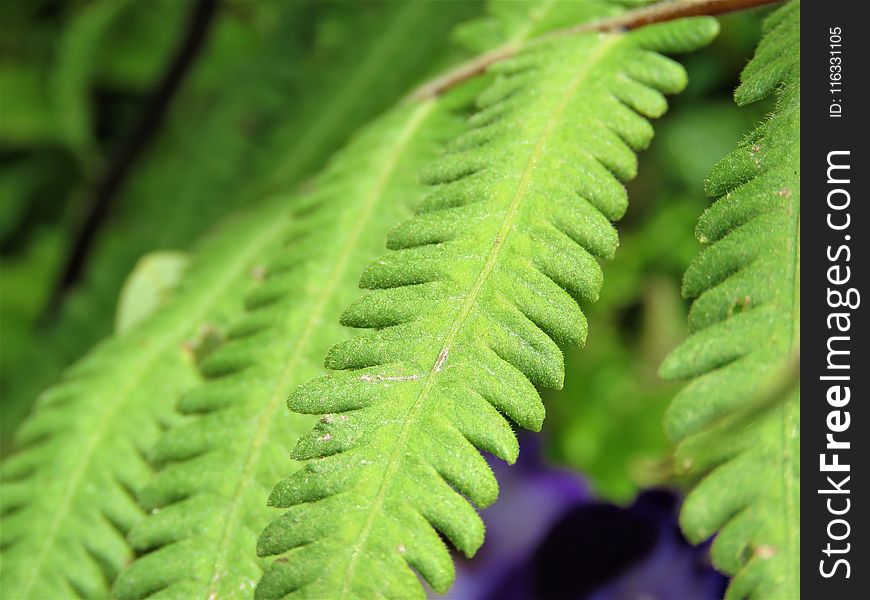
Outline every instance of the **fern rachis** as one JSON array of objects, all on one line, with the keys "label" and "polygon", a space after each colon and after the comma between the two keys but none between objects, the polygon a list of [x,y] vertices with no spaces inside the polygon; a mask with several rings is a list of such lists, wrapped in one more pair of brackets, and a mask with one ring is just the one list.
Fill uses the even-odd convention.
[{"label": "fern rachis", "polygon": [[[342,323],[377,330],[332,347],[326,365],[338,372],[298,388],[289,401],[292,410],[326,415],[297,445],[293,455],[307,464],[276,487],[270,502],[291,510],[267,528],[259,542],[262,554],[289,552],[285,560],[275,562],[256,590],[259,597],[279,597],[293,592],[310,597],[408,596],[422,593],[411,566],[435,589],[444,591],[452,579],[453,565],[436,530],[469,556],[482,543],[482,523],[467,501],[482,507],[494,501],[498,487],[475,446],[511,462],[519,451],[506,416],[521,426],[538,429],[544,410],[532,385],[561,386],[561,354],[554,341],[581,343],[586,333],[578,303],[595,300],[601,276],[595,258],[611,255],[617,242],[609,220],[620,217],[626,203],[620,180],[634,175],[634,153],[650,140],[651,127],[635,110],[657,117],[666,107],[660,91],[677,92],[686,80],[681,68],[650,49],[685,50],[707,42],[715,31],[715,22],[700,20],[650,28],[630,34],[597,34],[544,42],[497,67],[502,76],[480,98],[481,109],[447,155],[428,170],[427,179],[436,186],[413,218],[393,230],[387,244],[394,250],[364,272],[361,285],[375,290],[344,311]],[[365,575],[379,572],[377,582]]]}]

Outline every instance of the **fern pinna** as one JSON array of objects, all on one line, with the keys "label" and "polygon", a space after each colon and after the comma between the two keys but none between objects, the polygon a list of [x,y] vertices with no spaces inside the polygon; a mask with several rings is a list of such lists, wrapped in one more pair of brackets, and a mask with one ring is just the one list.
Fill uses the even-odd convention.
[{"label": "fern pinna", "polygon": [[284,245],[261,270],[264,283],[247,298],[247,312],[230,330],[226,343],[200,364],[207,381],[182,397],[178,409],[190,418],[164,434],[152,455],[161,470],[139,496],[150,516],[133,529],[129,539],[142,555],[119,578],[113,590],[117,597],[216,598],[249,597],[264,567],[255,554],[256,538],[272,514],[266,503],[270,487],[287,469],[287,456],[296,437],[311,425],[310,418],[283,411],[287,390],[322,372],[321,361],[331,339],[345,334],[337,320],[343,307],[357,296],[356,274],[376,256],[391,225],[407,216],[419,192],[415,175],[421,165],[435,156],[445,135],[456,130],[456,121],[435,100],[400,108],[369,126],[331,162],[329,169],[312,183],[313,192],[296,202],[295,220]]},{"label": "fern pinna", "polygon": [[688,537],[699,542],[719,531],[711,550],[715,565],[733,576],[728,595],[732,598],[799,598],[800,495],[800,392],[796,374],[800,336],[800,46],[799,2],[793,1],[772,14],[765,23],[763,38],[754,57],[745,70],[735,96],[739,105],[756,101],[776,90],[777,104],[773,114],[711,171],[706,188],[719,199],[700,219],[697,237],[708,246],[685,273],[684,294],[694,299],[690,315],[690,338],[666,360],[661,372],[668,377],[695,378],[672,402],[665,425],[679,445],[676,454],[677,467],[690,473],[708,473],[687,497],[682,513],[682,524]]},{"label": "fern pinna", "polygon": [[388,253],[364,271],[360,285],[373,290],[343,312],[342,324],[375,330],[336,345],[327,353],[326,366],[337,371],[297,388],[288,403],[295,412],[323,415],[317,425],[300,439],[292,455],[306,464],[275,487],[269,503],[289,510],[265,529],[258,544],[261,555],[286,554],[274,561],[256,588],[257,597],[365,598],[423,596],[416,571],[437,591],[445,591],[453,579],[453,563],[439,533],[469,556],[483,541],[483,525],[471,504],[482,508],[495,500],[498,485],[476,447],[512,462],[519,451],[510,423],[539,430],[545,413],[534,385],[560,387],[564,370],[558,343],[577,344],[585,340],[586,326],[578,304],[596,300],[602,276],[596,259],[612,255],[618,242],[610,221],[620,218],[627,205],[622,183],[636,172],[635,152],[648,144],[653,130],[643,117],[658,117],[667,107],[661,92],[677,92],[686,84],[683,68],[657,52],[685,52],[708,42],[717,32],[716,20],[701,18],[652,26],[629,33],[560,36],[542,41],[495,67],[499,79],[479,97],[480,109],[446,155],[425,171],[425,179],[434,187],[413,217],[390,232]]},{"label": "fern pinna", "polygon": [[217,332],[240,306],[247,287],[255,283],[249,272],[279,240],[287,224],[283,198],[226,225],[201,244],[184,282],[169,305],[154,317],[125,334],[104,342],[67,372],[64,380],[41,395],[33,414],[16,433],[18,452],[3,462],[1,473],[2,493],[0,500],[2,554],[0,589],[4,598],[104,597],[116,575],[133,556],[124,536],[144,515],[134,494],[152,471],[145,456],[166,426],[177,395],[196,384],[198,377],[193,359],[209,341],[202,331]]}]

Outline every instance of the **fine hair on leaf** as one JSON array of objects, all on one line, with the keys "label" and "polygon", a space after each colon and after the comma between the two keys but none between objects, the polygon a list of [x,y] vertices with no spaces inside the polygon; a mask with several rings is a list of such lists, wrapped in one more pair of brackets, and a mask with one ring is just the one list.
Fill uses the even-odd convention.
[{"label": "fine hair on leaf", "polygon": [[683,294],[693,300],[689,318],[690,337],[665,360],[661,372],[668,378],[691,378],[691,382],[674,398],[666,417],[666,428],[677,443],[675,465],[683,472],[705,475],[686,499],[680,519],[687,538],[698,543],[716,534],[712,549],[713,564],[733,577],[728,592],[728,598],[799,598],[800,504],[800,392],[799,387],[800,301],[800,2],[793,0],[767,18],[755,58],[745,67],[734,99],[742,106],[776,93],[775,111],[713,169],[707,180],[707,192],[718,199],[701,217],[695,234],[706,247],[688,269],[683,282]]}]

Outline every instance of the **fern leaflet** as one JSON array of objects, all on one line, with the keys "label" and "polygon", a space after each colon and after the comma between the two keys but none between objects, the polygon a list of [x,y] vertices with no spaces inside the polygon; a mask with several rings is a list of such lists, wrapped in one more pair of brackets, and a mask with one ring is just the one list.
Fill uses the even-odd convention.
[{"label": "fern leaflet", "polygon": [[500,78],[479,97],[480,110],[443,158],[426,171],[425,179],[435,186],[412,219],[392,230],[387,243],[392,250],[363,273],[360,285],[373,290],[342,313],[342,324],[376,330],[331,347],[325,365],[337,372],[297,388],[288,402],[294,411],[325,415],[297,444],[292,455],[306,464],[275,487],[269,502],[289,510],[265,530],[258,545],[261,555],[288,553],[274,562],[257,587],[257,597],[369,598],[423,596],[415,570],[437,591],[445,591],[453,579],[453,564],[439,533],[469,556],[483,541],[483,525],[471,504],[482,507],[496,500],[497,484],[476,447],[513,462],[519,449],[508,419],[526,428],[539,429],[545,413],[534,385],[560,387],[564,372],[558,343],[582,343],[587,331],[578,303],[594,301],[602,280],[597,258],[611,256],[618,242],[610,221],[620,218],[627,204],[621,181],[635,175],[635,152],[648,144],[653,131],[643,116],[658,116],[667,108],[662,92],[677,92],[686,84],[683,68],[656,52],[690,50],[709,41],[718,29],[714,19],[696,19],[645,28],[628,34],[600,34],[558,38],[538,43],[495,68]]},{"label": "fern leaflet", "polygon": [[754,58],[747,66],[735,96],[739,105],[753,102],[777,90],[777,104],[774,113],[712,171],[707,182],[708,193],[720,197],[699,220],[697,238],[709,245],[691,265],[684,279],[684,294],[694,299],[689,318],[690,338],[663,363],[662,374],[674,378],[694,378],[672,403],[665,421],[671,436],[680,443],[676,452],[677,465],[686,472],[708,473],[687,497],[680,520],[689,538],[699,542],[719,532],[711,550],[716,566],[734,576],[727,596],[734,598],[795,598],[799,597],[800,482],[800,395],[795,370],[800,339],[800,95],[799,2],[793,1],[772,14],[765,23],[764,35]]}]

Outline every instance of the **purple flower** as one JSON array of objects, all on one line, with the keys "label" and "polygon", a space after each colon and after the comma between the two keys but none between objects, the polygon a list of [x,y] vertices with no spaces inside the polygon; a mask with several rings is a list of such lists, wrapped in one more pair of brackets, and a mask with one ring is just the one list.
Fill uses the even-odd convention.
[{"label": "purple flower", "polygon": [[680,534],[676,519],[678,499],[673,492],[661,490],[643,492],[628,508],[596,501],[581,478],[576,473],[547,466],[541,458],[539,436],[523,436],[521,459],[512,468],[490,459],[502,490],[499,501],[481,513],[487,528],[487,542],[473,560],[458,560],[456,583],[445,597],[457,600],[526,600],[530,599],[613,600],[711,600],[723,597],[726,579],[711,568],[707,559],[708,547],[691,547]]}]

